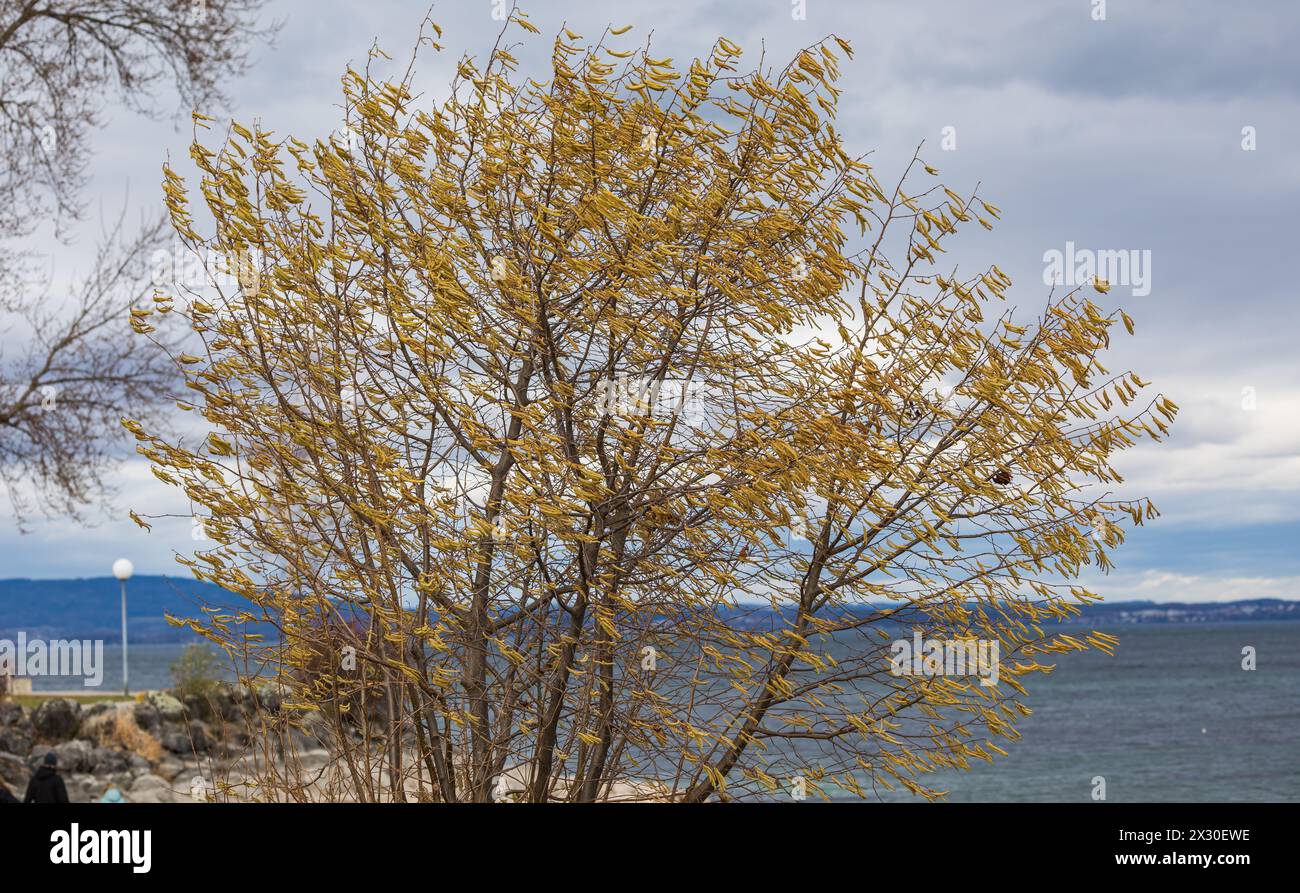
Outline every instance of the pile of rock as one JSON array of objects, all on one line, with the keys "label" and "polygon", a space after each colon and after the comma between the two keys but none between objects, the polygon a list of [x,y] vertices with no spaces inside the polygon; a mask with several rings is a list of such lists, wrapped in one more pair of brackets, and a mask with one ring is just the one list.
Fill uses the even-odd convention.
[{"label": "pile of rock", "polygon": [[211,789],[212,771],[246,744],[243,718],[249,695],[236,688],[223,686],[210,698],[190,697],[183,702],[164,692],[151,692],[132,702],[98,702],[85,707],[70,698],[52,698],[29,710],[9,700],[0,700],[0,778],[21,799],[29,777],[47,752],[54,751],[72,802],[96,801],[109,787],[116,787],[128,800],[136,802],[173,802],[203,799],[202,788]]}]

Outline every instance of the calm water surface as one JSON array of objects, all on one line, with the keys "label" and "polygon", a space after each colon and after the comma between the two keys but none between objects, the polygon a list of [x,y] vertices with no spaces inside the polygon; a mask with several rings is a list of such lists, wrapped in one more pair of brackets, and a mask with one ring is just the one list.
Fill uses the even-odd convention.
[{"label": "calm water surface", "polygon": [[[1077,801],[1090,799],[1093,776],[1105,776],[1108,801],[1300,801],[1300,623],[1227,623],[1221,624],[1127,625],[1102,629],[1120,637],[1121,643],[1114,658],[1097,651],[1059,656],[1057,670],[1049,676],[1034,676],[1027,682],[1033,715],[1020,721],[1021,741],[1003,745],[1011,755],[970,771],[930,775],[953,801]],[[141,644],[129,648],[132,691],[170,686],[170,666],[184,646]],[[121,690],[121,647],[105,645],[103,691]],[[81,690],[80,680],[45,676],[35,680],[35,690]],[[1256,648],[1257,670],[1241,670],[1243,646]],[[885,799],[912,799],[909,794],[884,794]]]}]

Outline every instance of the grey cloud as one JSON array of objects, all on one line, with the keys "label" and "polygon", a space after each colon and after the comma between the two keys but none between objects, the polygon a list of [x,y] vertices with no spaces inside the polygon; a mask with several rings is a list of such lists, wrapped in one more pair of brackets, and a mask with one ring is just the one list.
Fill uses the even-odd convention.
[{"label": "grey cloud", "polygon": [[[807,0],[807,22],[792,21],[788,0],[626,1],[594,5],[557,2],[523,3],[543,35],[527,40],[519,55],[526,75],[544,71],[553,32],[563,24],[593,40],[606,24],[637,26],[626,39],[635,46],[653,28],[655,47],[683,62],[725,36],[745,46],[744,65],[753,65],[764,46],[770,64],[783,64],[793,50],[833,32],[853,41],[858,55],[845,66],[840,128],[851,151],[870,151],[883,179],[899,173],[917,142],[953,188],[981,187],[1003,210],[1003,221],[992,233],[970,228],[947,259],[969,270],[996,262],[1016,279],[1011,299],[1029,315],[1043,305],[1042,252],[1071,242],[1093,249],[1150,249],[1153,257],[1153,293],[1138,299],[1117,288],[1102,302],[1126,307],[1138,323],[1137,338],[1117,338],[1108,366],[1137,369],[1186,408],[1170,445],[1184,462],[1193,448],[1228,449],[1241,438],[1243,420],[1230,412],[1243,386],[1258,387],[1261,408],[1251,424],[1278,430],[1274,436],[1249,442],[1248,459],[1278,468],[1300,451],[1271,407],[1300,405],[1300,371],[1294,361],[1300,318],[1291,265],[1300,182],[1294,147],[1300,144],[1300,4],[1289,2],[1222,3],[1209,0],[1109,0],[1107,22],[1093,23],[1088,0],[1037,0],[1031,3],[895,0],[868,3]],[[340,125],[338,80],[346,64],[362,65],[373,40],[404,65],[426,3],[273,2],[269,14],[287,20],[278,44],[232,92],[234,116],[307,139],[326,135]],[[127,180],[133,208],[156,210],[163,157],[185,160],[190,122],[153,122],[115,111],[97,146],[93,187],[108,209],[119,206]],[[1260,521],[1293,518],[1293,494],[1214,486],[1202,476],[1170,478],[1166,520],[1206,529],[1244,519]],[[483,57],[500,28],[489,0],[435,5],[447,50],[421,56],[419,84],[435,96],[463,52]],[[134,525],[113,518],[82,540],[76,531],[0,541],[0,555],[22,563],[43,562],[55,573],[69,542],[83,542],[96,569],[113,550],[112,534],[137,543]],[[87,229],[74,247],[56,254],[60,274],[75,269],[94,241]],[[957,127],[958,151],[940,150],[940,128]],[[1241,127],[1257,127],[1258,150],[1241,150]],[[1162,460],[1133,462],[1143,480]]]},{"label": "grey cloud", "polygon": [[961,83],[990,87],[1013,82],[1033,82],[1059,93],[1113,97],[1154,96],[1163,99],[1179,96],[1295,95],[1300,86],[1300,61],[1294,52],[1294,39],[1300,31],[1300,8],[1290,2],[1200,3],[1166,0],[1137,3],[1109,0],[1105,21],[1092,20],[1092,4],[1081,0],[1042,0],[1032,4],[950,2],[914,4],[908,21],[918,25],[910,40],[900,42],[901,75],[947,85]]}]

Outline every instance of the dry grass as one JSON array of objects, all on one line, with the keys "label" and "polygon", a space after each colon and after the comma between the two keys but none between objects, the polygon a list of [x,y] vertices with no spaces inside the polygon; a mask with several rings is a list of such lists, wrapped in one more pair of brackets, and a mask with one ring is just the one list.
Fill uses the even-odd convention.
[{"label": "dry grass", "polygon": [[136,754],[154,764],[163,758],[163,752],[160,742],[153,736],[139,727],[132,710],[118,707],[113,723],[108,730],[110,740],[103,743],[112,744]]}]

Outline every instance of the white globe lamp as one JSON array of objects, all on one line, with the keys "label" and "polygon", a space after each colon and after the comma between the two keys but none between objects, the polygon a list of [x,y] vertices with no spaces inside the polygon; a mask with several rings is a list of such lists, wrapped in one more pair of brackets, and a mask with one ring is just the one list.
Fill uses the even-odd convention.
[{"label": "white globe lamp", "polygon": [[129,697],[127,639],[127,620],[126,581],[133,575],[134,569],[133,563],[129,559],[121,558],[114,562],[112,569],[114,577],[120,581],[121,593],[121,619],[122,657],[123,665],[122,672],[123,694]]}]

